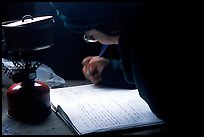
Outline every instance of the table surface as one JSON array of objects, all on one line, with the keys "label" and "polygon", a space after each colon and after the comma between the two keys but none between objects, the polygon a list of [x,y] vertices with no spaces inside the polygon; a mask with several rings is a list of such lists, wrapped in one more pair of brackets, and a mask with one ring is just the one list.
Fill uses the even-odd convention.
[{"label": "table surface", "polygon": [[[7,107],[6,92],[6,88],[2,88],[2,135],[75,135],[75,133],[58,117],[53,111],[44,122],[36,124],[21,122],[23,121],[19,121],[9,118],[7,115]],[[152,129],[148,129],[140,131],[133,131],[125,133],[121,133],[123,134],[140,135],[159,134],[168,132],[169,128],[165,126],[163,127],[159,127]],[[70,80],[66,81],[66,86],[73,86],[80,85],[89,84],[89,82],[85,80]]]}]

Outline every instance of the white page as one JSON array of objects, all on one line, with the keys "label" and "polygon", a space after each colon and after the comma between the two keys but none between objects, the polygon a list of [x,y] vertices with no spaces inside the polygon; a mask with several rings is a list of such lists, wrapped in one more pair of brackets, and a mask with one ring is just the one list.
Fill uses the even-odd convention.
[{"label": "white page", "polygon": [[55,106],[60,105],[63,110],[67,114],[71,121],[79,131],[79,132],[83,134],[93,132],[95,132],[107,129],[111,129],[132,127],[153,124],[162,122],[162,120],[158,119],[151,111],[149,107],[143,99],[139,95],[137,89],[133,90],[121,89],[107,88],[103,88],[95,86],[91,84],[89,85],[85,85],[72,87],[53,89],[52,88],[50,93],[51,101]]}]

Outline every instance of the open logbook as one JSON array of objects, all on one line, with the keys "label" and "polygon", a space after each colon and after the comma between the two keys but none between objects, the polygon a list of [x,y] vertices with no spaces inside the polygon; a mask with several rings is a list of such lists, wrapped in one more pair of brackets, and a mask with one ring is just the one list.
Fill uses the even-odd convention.
[{"label": "open logbook", "polygon": [[50,91],[50,97],[53,109],[64,121],[70,127],[78,134],[81,135],[92,133],[98,133],[112,131],[116,131],[133,128],[151,126],[163,124],[164,122],[153,114],[146,102],[140,97],[137,89],[132,90],[124,89],[119,89],[96,86],[92,84],[87,84],[89,85],[85,85],[69,87],[52,89]]}]

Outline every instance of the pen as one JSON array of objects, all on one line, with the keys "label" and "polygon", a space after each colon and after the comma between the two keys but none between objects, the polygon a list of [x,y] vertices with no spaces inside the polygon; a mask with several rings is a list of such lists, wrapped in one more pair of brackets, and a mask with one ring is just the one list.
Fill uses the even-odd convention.
[{"label": "pen", "polygon": [[[108,46],[109,45],[102,45],[101,49],[98,55],[100,58],[106,50]],[[88,71],[87,70],[86,77],[87,79],[90,75],[90,72]],[[95,71],[91,73],[91,75],[95,75],[93,74],[98,72]]]},{"label": "pen", "polygon": [[99,56],[101,57],[106,50],[108,46],[109,45],[102,45],[101,49],[98,55]]}]

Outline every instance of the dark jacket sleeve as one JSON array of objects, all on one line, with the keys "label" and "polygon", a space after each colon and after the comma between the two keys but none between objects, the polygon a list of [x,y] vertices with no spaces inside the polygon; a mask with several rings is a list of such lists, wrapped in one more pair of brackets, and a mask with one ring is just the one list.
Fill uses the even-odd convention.
[{"label": "dark jacket sleeve", "polygon": [[127,83],[127,81],[125,79],[123,71],[122,65],[120,60],[110,60],[110,62],[103,70],[101,74],[102,78],[102,80],[99,84],[106,86],[117,88],[134,89],[136,88],[135,84],[131,83]]}]

